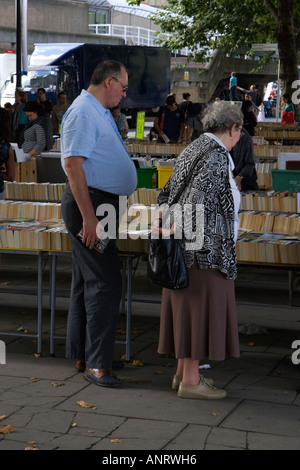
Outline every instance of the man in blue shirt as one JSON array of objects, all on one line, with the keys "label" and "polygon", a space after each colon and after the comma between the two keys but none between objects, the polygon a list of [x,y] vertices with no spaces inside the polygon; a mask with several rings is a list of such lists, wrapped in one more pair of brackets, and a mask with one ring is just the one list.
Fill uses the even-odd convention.
[{"label": "man in blue shirt", "polygon": [[[119,217],[119,196],[129,196],[137,187],[137,176],[135,167],[122,140],[110,111],[115,106],[125,97],[128,86],[128,76],[126,68],[116,61],[110,60],[99,64],[94,71],[89,88],[82,91],[64,115],[61,131],[62,166],[68,178],[68,182],[62,200],[62,214],[72,242],[72,282],[68,320],[66,355],[77,360],[76,369],[83,371],[86,379],[98,385],[108,387],[118,387],[122,384],[113,372],[113,354],[121,293],[121,279],[116,239]],[[93,248],[100,238],[102,253],[98,252]],[[78,233],[82,231],[82,238],[78,238]]]}]

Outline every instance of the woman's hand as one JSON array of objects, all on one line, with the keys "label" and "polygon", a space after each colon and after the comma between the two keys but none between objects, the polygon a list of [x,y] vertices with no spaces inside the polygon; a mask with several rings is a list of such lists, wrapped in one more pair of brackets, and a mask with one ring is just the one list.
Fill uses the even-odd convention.
[{"label": "woman's hand", "polygon": [[175,224],[170,228],[165,228],[161,227],[161,220],[162,219],[158,218],[154,220],[152,225],[151,228],[151,233],[152,235],[158,237],[156,236],[162,235],[162,237],[166,238],[175,233]]}]

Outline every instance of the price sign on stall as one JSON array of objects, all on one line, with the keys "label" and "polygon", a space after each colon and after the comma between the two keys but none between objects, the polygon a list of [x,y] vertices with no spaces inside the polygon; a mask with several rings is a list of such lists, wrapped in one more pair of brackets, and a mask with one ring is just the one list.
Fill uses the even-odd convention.
[{"label": "price sign on stall", "polygon": [[143,139],[144,135],[145,114],[145,113],[146,112],[138,112],[137,115],[136,135],[136,138],[139,139]]}]

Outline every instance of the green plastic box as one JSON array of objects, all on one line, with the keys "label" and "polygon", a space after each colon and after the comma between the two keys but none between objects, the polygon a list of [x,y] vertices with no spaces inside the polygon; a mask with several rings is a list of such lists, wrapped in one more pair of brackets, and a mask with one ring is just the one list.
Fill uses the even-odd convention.
[{"label": "green plastic box", "polygon": [[151,167],[153,168],[137,168],[137,172],[138,180],[137,188],[148,188],[152,189],[153,188],[157,188],[157,182],[158,178],[157,176],[158,172],[156,167]]},{"label": "green plastic box", "polygon": [[282,170],[274,169],[271,170],[272,182],[272,189],[277,192],[283,191],[296,192],[300,192],[300,170]]}]

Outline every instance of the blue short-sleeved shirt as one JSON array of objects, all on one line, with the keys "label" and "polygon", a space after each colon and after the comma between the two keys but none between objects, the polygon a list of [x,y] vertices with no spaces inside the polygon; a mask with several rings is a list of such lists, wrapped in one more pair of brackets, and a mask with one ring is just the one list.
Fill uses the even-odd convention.
[{"label": "blue short-sleeved shirt", "polygon": [[231,84],[232,88],[233,86],[237,86],[237,78],[236,76],[232,76],[230,79]]},{"label": "blue short-sleeved shirt", "polygon": [[85,90],[82,90],[81,94],[74,101],[63,117],[61,132],[61,161],[63,169],[65,157],[80,156],[85,157],[83,168],[86,178],[88,186],[103,190],[118,195],[130,195],[136,189],[137,183],[137,174],[135,166],[123,142],[113,118],[109,109],[104,108],[94,96]]}]

